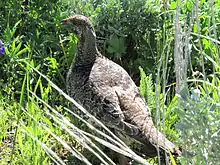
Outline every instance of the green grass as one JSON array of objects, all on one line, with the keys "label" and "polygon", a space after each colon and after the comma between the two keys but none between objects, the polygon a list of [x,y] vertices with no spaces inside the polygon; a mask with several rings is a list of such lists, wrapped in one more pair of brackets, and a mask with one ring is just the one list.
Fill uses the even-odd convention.
[{"label": "green grass", "polygon": [[[21,1],[9,0],[1,0],[0,5],[0,39],[4,42],[5,54],[0,56],[0,164],[40,164],[86,164],[114,164],[113,160],[116,156],[111,154],[110,150],[123,154],[139,162],[147,164],[145,160],[131,151],[126,145],[75,101],[65,94],[65,79],[68,68],[71,63],[76,51],[77,39],[74,34],[70,34],[60,26],[60,20],[74,13],[83,14],[91,17],[96,30],[99,48],[101,52],[124,67],[140,87],[140,91],[146,100],[152,112],[154,122],[158,129],[165,133],[168,138],[186,151],[180,158],[174,160],[170,155],[172,164],[216,164],[220,158],[219,151],[220,138],[219,133],[220,88],[219,41],[220,30],[219,25],[219,14],[220,4],[217,0],[212,7],[209,2],[203,1],[199,4],[188,1],[178,4],[178,2],[164,2],[115,0],[101,1],[75,1],[71,3],[67,1],[30,1],[28,6],[24,6]],[[70,103],[74,105],[97,124],[93,125],[73,112]],[[174,68],[178,66],[188,65],[187,69],[180,72]],[[151,163],[159,163],[156,158],[147,161]],[[184,84],[178,92],[174,86]],[[180,19],[178,29],[174,21]],[[180,4],[180,12],[176,9]],[[176,81],[179,76],[181,83]],[[186,74],[181,79],[181,73]],[[179,34],[180,40],[175,36]],[[175,62],[175,58],[181,60]]]}]

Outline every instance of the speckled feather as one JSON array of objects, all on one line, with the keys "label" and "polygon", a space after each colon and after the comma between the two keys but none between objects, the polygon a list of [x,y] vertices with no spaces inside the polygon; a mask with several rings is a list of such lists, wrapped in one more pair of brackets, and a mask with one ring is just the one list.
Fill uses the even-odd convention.
[{"label": "speckled feather", "polygon": [[65,24],[69,23],[76,28],[78,38],[79,38],[78,48],[76,58],[69,70],[66,81],[68,94],[81,104],[94,115],[109,127],[112,128],[121,135],[126,135],[146,145],[147,152],[143,153],[150,157],[158,155],[155,146],[159,146],[161,150],[176,152],[175,145],[166,138],[163,134],[156,130],[152,120],[150,111],[145,101],[140,94],[137,87],[129,75],[122,67],[100,54],[96,46],[96,36],[91,23],[87,17],[80,15],[76,15],[63,20],[62,23]]}]

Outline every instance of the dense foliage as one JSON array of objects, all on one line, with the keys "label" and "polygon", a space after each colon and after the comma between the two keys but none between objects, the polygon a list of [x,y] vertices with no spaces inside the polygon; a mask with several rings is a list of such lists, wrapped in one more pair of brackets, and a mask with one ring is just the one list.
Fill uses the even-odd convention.
[{"label": "dense foliage", "polygon": [[[87,0],[83,1],[77,0],[72,1],[64,0],[40,0],[36,1],[26,0],[0,0],[0,61],[0,118],[0,164],[49,164],[55,160],[61,164],[65,161],[70,163],[75,161],[73,151],[67,149],[66,145],[74,146],[79,154],[84,153],[85,157],[94,164],[97,160],[88,148],[79,143],[75,135],[70,135],[65,125],[70,121],[84,130],[88,130],[87,124],[82,124],[82,120],[64,110],[64,107],[69,107],[69,103],[66,98],[58,94],[63,92],[57,90],[54,85],[47,81],[44,76],[57,85],[61,89],[65,92],[65,79],[68,68],[74,57],[76,50],[77,38],[61,27],[60,21],[72,14],[81,14],[90,17],[96,30],[98,46],[99,50],[109,58],[123,66],[133,78],[152,111],[153,118],[156,126],[167,135],[167,137],[188,152],[176,161],[182,164],[197,164],[215,164],[220,159],[219,150],[219,140],[220,80],[220,60],[219,56],[220,34],[220,1],[190,0],[180,1],[155,1],[149,0],[145,1],[133,0]],[[178,75],[185,83],[181,91],[175,91]],[[187,66],[181,73],[187,74],[185,78],[177,73],[175,65]],[[177,64],[175,59],[178,54],[182,55]],[[66,119],[65,124],[61,122],[61,117]],[[33,68],[44,74],[40,75]]]}]

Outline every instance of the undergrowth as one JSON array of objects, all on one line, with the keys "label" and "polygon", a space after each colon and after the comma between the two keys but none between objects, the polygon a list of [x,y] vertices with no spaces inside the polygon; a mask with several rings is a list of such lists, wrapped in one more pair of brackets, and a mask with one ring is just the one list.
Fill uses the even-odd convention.
[{"label": "undergrowth", "polygon": [[[97,121],[84,109],[65,94],[65,79],[67,71],[75,55],[77,44],[77,39],[74,34],[69,34],[59,25],[62,19],[74,13],[83,14],[90,17],[94,24],[96,30],[99,49],[104,54],[125,68],[139,86],[140,93],[146,100],[151,111],[155,126],[183,150],[183,155],[175,160],[170,156],[172,164],[176,163],[183,164],[218,164],[220,143],[219,132],[220,89],[219,40],[219,18],[220,1],[214,1],[185,1],[181,3],[177,2],[147,1],[116,0],[100,1],[68,1],[62,0],[30,1],[0,0],[0,7],[0,96],[0,164],[76,164],[80,162],[84,164],[114,164],[115,155],[108,151],[111,149],[132,158],[138,162],[148,164],[145,160],[134,153],[129,149],[106,128]],[[75,114],[71,110],[70,102],[99,124],[103,129],[97,128]],[[178,74],[177,65],[185,76]],[[157,159],[150,159],[149,163],[157,163]],[[178,64],[175,60],[176,54],[180,56]],[[179,83],[176,78],[180,78],[183,83]],[[181,89],[175,88],[181,84]]]}]

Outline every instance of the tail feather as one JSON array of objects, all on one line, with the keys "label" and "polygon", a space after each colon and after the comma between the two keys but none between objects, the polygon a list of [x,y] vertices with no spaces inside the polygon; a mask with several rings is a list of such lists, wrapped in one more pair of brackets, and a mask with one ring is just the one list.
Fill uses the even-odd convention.
[{"label": "tail feather", "polygon": [[[149,146],[151,146],[149,149],[151,148],[152,152],[156,152],[157,154],[156,148],[158,147],[161,150],[163,150],[167,152],[169,151],[172,153],[178,153],[178,150],[175,145],[171,142],[160,132],[156,129],[154,125],[152,120],[150,111],[146,103],[141,96],[133,98],[127,94],[117,94],[120,102],[120,106],[125,116],[125,120],[129,121],[129,123],[139,128],[140,130],[140,135],[138,136],[134,136],[134,138],[144,144],[146,144]],[[152,151],[152,145],[155,149],[153,150]],[[151,145],[149,145],[150,142]]]}]

